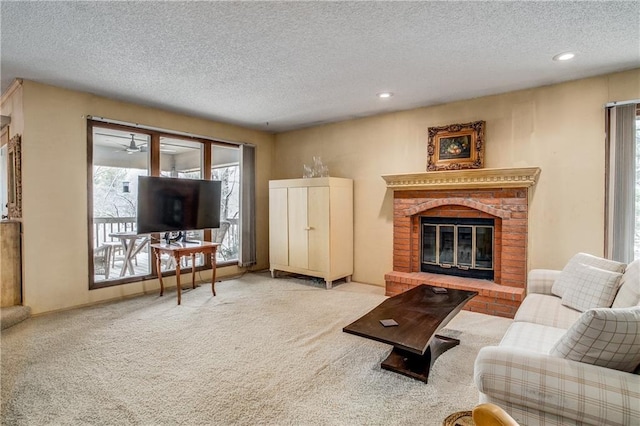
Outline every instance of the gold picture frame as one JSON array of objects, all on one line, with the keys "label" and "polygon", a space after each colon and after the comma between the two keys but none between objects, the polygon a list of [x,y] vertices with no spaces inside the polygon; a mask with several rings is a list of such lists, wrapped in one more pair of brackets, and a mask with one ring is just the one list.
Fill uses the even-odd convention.
[{"label": "gold picture frame", "polygon": [[457,170],[464,169],[475,169],[484,167],[484,143],[485,121],[477,121],[473,122],[436,127],[428,127],[428,144],[427,171]]}]

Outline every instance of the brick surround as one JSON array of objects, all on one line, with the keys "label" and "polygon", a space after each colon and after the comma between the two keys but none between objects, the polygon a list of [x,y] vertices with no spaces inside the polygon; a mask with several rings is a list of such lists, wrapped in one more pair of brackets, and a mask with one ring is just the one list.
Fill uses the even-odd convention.
[{"label": "brick surround", "polygon": [[[528,184],[490,185],[504,187],[471,187],[467,184],[438,185],[431,189],[411,189],[394,191],[393,271],[385,275],[387,296],[393,296],[424,283],[443,287],[478,291],[479,295],[466,304],[463,309],[512,318],[524,297],[527,269],[528,199]],[[494,281],[420,272],[420,218],[427,217],[481,218],[494,219],[495,232],[494,251]]]}]

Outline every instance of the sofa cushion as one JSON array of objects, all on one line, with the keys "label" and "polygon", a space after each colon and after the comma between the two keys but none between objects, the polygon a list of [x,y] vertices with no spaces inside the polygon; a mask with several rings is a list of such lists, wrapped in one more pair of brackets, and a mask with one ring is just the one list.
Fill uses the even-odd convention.
[{"label": "sofa cushion", "polygon": [[609,271],[623,273],[626,264],[584,253],[578,253],[569,260],[554,283],[551,290],[553,294],[562,297],[566,289],[571,286],[573,276],[574,276],[576,268],[582,265],[592,266],[599,269],[603,269]]},{"label": "sofa cushion", "polygon": [[620,287],[612,305],[613,308],[619,308],[635,306],[640,306],[640,259],[637,259],[628,265],[620,281]]},{"label": "sofa cushion", "polygon": [[544,269],[531,269],[527,276],[527,294],[532,294],[532,293],[549,295],[553,294],[551,290],[554,283],[561,273],[561,271]]},{"label": "sofa cushion", "polygon": [[527,350],[547,355],[554,346],[562,337],[566,333],[566,329],[525,322],[514,322],[508,328],[500,343],[500,347],[509,347]]},{"label": "sofa cushion", "polygon": [[633,307],[629,308],[605,308],[591,309],[581,315],[579,319],[552,348],[549,353],[554,356],[628,372],[633,372],[640,363],[640,307]]},{"label": "sofa cushion", "polygon": [[582,264],[579,264],[574,268],[573,273],[567,282],[568,284],[564,291],[562,298],[562,304],[569,307],[583,312],[592,308],[607,307],[611,306],[618,290],[622,274]]},{"label": "sofa cushion", "polygon": [[562,305],[562,299],[555,296],[539,294],[528,294],[523,301],[518,309],[514,318],[514,322],[526,322],[560,328],[567,329],[577,321],[581,314],[581,312]]}]

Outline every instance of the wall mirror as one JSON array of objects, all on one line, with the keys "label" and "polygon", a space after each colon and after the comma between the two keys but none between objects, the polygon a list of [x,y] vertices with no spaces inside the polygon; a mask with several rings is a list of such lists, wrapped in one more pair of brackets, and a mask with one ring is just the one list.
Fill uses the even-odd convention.
[{"label": "wall mirror", "polygon": [[16,135],[9,140],[7,152],[7,210],[9,219],[20,219],[22,216],[22,190],[21,167],[21,135]]}]

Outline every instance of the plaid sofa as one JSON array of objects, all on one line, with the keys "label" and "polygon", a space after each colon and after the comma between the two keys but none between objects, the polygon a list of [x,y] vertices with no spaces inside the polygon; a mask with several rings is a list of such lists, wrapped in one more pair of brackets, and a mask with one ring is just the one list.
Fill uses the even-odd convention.
[{"label": "plaid sofa", "polygon": [[[550,355],[551,349],[580,317],[582,313],[562,305],[562,299],[550,291],[561,271],[533,270],[528,275],[527,295],[499,346],[485,347],[479,352],[475,364],[474,380],[479,391],[481,403],[489,402],[501,406],[522,425],[640,425],[640,375]],[[622,285],[616,296],[613,307],[627,307],[640,306],[640,260],[636,260],[627,266],[621,279]]]}]

